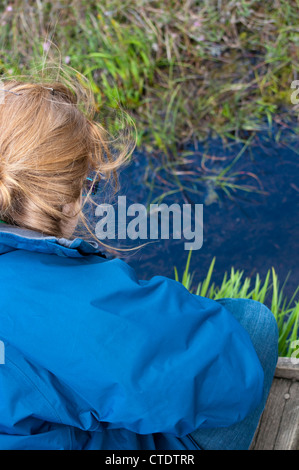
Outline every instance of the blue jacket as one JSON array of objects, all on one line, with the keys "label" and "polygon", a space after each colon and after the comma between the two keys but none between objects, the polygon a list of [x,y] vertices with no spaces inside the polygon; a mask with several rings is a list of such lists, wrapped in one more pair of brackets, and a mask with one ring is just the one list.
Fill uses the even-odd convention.
[{"label": "blue jacket", "polygon": [[100,449],[109,450],[128,449],[193,450],[199,448],[189,434],[199,427],[217,427],[228,426],[241,420],[261,402],[263,387],[263,371],[248,334],[228,311],[217,302],[190,294],[180,283],[160,276],[153,277],[150,281],[140,281],[131,267],[119,259],[109,260],[102,256],[97,245],[78,238],[73,241],[51,237],[7,225],[0,225],[0,341],[5,350],[5,363],[0,364],[0,449]]}]

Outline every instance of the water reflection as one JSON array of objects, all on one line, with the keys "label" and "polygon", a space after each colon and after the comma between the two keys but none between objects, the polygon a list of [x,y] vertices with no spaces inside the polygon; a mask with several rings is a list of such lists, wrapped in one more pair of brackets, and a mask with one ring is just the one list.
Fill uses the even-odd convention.
[{"label": "water reflection", "polygon": [[[282,284],[290,270],[292,272],[283,292],[290,297],[298,285],[299,278],[298,257],[298,241],[299,237],[298,222],[299,188],[298,177],[298,139],[292,129],[280,129],[280,140],[276,141],[277,129],[270,136],[268,131],[259,132],[230,170],[230,174],[235,174],[234,184],[251,186],[263,191],[262,193],[232,190],[229,194],[212,180],[201,181],[196,177],[222,171],[242,150],[245,144],[230,142],[225,148],[219,140],[210,140],[207,145],[187,146],[184,150],[193,152],[193,157],[189,159],[190,163],[181,168],[178,176],[180,183],[192,191],[175,191],[174,181],[168,171],[160,171],[157,186],[150,190],[150,184],[155,175],[149,170],[147,174],[147,187],[144,180],[145,169],[148,168],[148,156],[135,151],[132,163],[122,171],[120,178],[121,184],[120,194],[127,196],[127,204],[138,203],[145,204],[154,200],[162,193],[168,193],[162,201],[168,204],[190,202],[204,204],[204,236],[203,247],[192,254],[191,271],[195,271],[194,284],[204,278],[214,255],[216,259],[213,280],[217,283],[221,282],[224,272],[233,267],[244,271],[244,276],[253,276],[258,272],[264,278],[269,268],[274,267]],[[126,261],[135,268],[140,279],[147,279],[155,275],[174,277],[174,265],[181,274],[185,266],[188,252],[184,250],[184,240],[159,240],[125,256]],[[107,242],[114,246],[137,246],[145,241],[120,241]],[[202,156],[204,152],[209,157],[204,160],[206,174],[202,170]]]}]

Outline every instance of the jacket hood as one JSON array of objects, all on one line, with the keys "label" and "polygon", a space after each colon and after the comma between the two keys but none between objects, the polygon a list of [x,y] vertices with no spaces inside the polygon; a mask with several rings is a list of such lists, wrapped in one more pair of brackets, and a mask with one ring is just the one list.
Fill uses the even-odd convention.
[{"label": "jacket hood", "polygon": [[0,229],[0,255],[12,251],[19,249],[50,254],[56,254],[60,256],[73,257],[80,257],[92,254],[104,257],[106,256],[100,251],[98,243],[94,242],[88,242],[80,238],[75,238],[73,241],[65,238],[58,238],[54,236],[48,236],[36,231],[30,230],[7,224],[1,224]]}]

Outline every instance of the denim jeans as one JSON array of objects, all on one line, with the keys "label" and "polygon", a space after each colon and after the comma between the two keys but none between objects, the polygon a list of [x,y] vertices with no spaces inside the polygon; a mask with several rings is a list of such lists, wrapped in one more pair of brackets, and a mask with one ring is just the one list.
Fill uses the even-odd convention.
[{"label": "denim jeans", "polygon": [[278,357],[278,335],[277,324],[273,314],[266,306],[256,301],[247,299],[221,299],[217,301],[230,311],[245,329],[246,329],[250,336],[264,371],[264,388],[263,399],[259,406],[242,421],[226,428],[221,428],[199,429],[191,433],[192,438],[197,442],[201,449],[206,450],[248,450],[251,443],[270,390]]}]

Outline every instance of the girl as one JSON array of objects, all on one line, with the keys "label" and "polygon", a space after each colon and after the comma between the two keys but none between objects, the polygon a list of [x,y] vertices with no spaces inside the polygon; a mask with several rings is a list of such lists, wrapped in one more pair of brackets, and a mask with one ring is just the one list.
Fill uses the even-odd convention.
[{"label": "girl", "polygon": [[[116,158],[110,153],[105,129],[94,121],[95,104],[90,95],[84,95],[61,81],[51,83],[5,81],[0,109],[0,232],[0,340],[5,349],[5,363],[0,365],[0,449],[146,449],[151,450],[248,449],[269,392],[277,359],[277,328],[273,314],[260,303],[250,300],[223,299],[217,302],[191,294],[178,282],[159,276],[140,282],[131,267],[117,258],[108,260],[101,252],[98,244],[73,236],[79,221],[88,229],[83,210],[97,186],[112,177],[128,155],[126,146]],[[91,172],[94,176],[92,187],[88,178]]]}]

